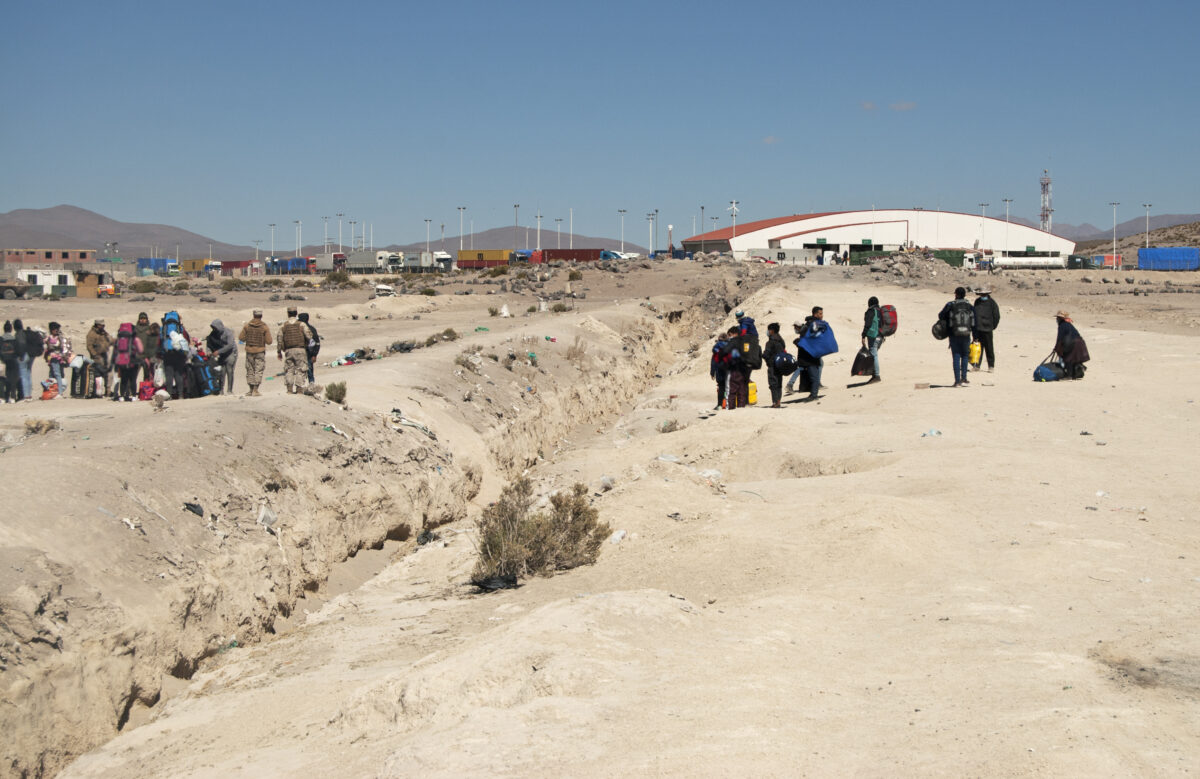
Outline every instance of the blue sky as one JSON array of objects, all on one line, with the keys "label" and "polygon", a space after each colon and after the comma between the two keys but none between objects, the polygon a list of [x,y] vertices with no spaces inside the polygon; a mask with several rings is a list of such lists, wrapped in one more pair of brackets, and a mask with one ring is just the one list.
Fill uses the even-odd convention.
[{"label": "blue sky", "polygon": [[69,2],[9,4],[0,56],[0,94],[6,118],[0,125],[0,212],[70,203],[122,221],[166,223],[239,245],[270,238],[266,225],[275,221],[277,247],[294,246],[293,219],[303,220],[305,244],[320,241],[322,216],[338,213],[373,225],[376,245],[424,240],[426,217],[457,236],[460,204],[477,231],[512,224],[515,202],[526,225],[540,208],[547,231],[573,207],[577,233],[617,237],[619,208],[627,209],[626,239],[647,242],[646,212],[659,208],[662,240],[673,222],[676,240],[691,233],[701,205],[727,225],[729,200],[741,201],[739,221],[812,211],[915,206],[1001,214],[1007,196],[1014,215],[1037,219],[1040,170],[1054,176],[1056,222],[1111,225],[1110,201],[1121,201],[1120,222],[1145,213],[1200,212],[1196,26],[1200,4],[1186,2],[828,3],[766,2],[447,3],[345,2]]}]

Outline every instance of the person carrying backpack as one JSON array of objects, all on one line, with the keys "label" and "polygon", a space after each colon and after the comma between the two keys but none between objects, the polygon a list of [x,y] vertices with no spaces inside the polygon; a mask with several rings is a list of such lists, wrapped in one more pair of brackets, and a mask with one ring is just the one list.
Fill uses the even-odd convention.
[{"label": "person carrying backpack", "polygon": [[862,332],[862,347],[869,350],[874,362],[874,370],[871,378],[865,383],[870,384],[881,382],[880,367],[878,352],[885,338],[880,332],[882,321],[878,297],[871,296],[868,301],[868,307],[864,315],[864,326]]},{"label": "person carrying backpack", "polygon": [[994,356],[993,333],[1000,320],[1000,311],[998,305],[992,297],[990,291],[985,288],[979,291],[979,296],[974,303],[975,322],[974,339],[978,342],[986,357],[989,374],[994,368]]},{"label": "person carrying backpack", "polygon": [[113,343],[111,336],[105,331],[105,319],[96,319],[86,338],[86,346],[89,358],[92,362],[94,375],[98,379],[102,379],[101,390],[98,394],[102,396],[107,394],[108,375],[110,370],[109,356]]},{"label": "person carrying backpack", "polygon": [[115,367],[118,377],[118,387],[114,400],[124,402],[132,402],[137,395],[137,377],[142,364],[143,354],[143,347],[140,339],[136,336],[133,323],[126,322],[119,326],[116,339],[113,343],[111,364]]},{"label": "person carrying backpack", "polygon": [[48,326],[49,334],[45,341],[45,349],[44,358],[48,365],[50,378],[56,381],[58,388],[58,398],[63,397],[66,391],[64,383],[65,368],[73,358],[70,340],[62,333],[60,323],[51,321]]},{"label": "person carrying backpack", "polygon": [[717,387],[717,400],[714,410],[719,410],[724,407],[729,366],[729,338],[727,332],[719,332],[716,337],[710,361],[710,377],[715,380]]},{"label": "person carrying backpack", "polygon": [[18,349],[12,323],[6,320],[3,326],[3,333],[0,337],[0,359],[3,363],[5,371],[5,391],[3,400],[7,403],[14,403],[24,399],[19,379],[18,359],[17,355]]},{"label": "person carrying backpack", "polygon": [[781,408],[783,378],[776,368],[775,358],[779,355],[787,353],[786,346],[780,334],[780,325],[776,321],[767,325],[768,335],[767,343],[762,352],[767,371],[768,383],[772,400],[771,408]]},{"label": "person carrying backpack", "polygon": [[33,400],[32,391],[32,379],[31,370],[33,359],[41,355],[43,350],[42,340],[39,333],[25,328],[19,318],[12,321],[18,356],[17,366],[19,382],[23,398],[29,401]]},{"label": "person carrying backpack", "polygon": [[160,363],[160,324],[149,322],[148,313],[140,312],[134,327],[135,334],[142,343],[143,347],[143,357],[141,363],[141,367],[143,371],[143,381],[153,382],[155,369]]},{"label": "person carrying backpack", "polygon": [[160,339],[159,352],[162,362],[165,380],[164,387],[174,399],[184,398],[187,385],[191,338],[182,324],[180,315],[175,311],[170,311],[163,318],[160,328]]},{"label": "person carrying backpack", "polygon": [[972,334],[975,328],[975,309],[966,299],[966,290],[962,287],[956,287],[954,300],[948,302],[940,312],[938,318],[946,323],[955,379],[954,387],[958,388],[968,385],[968,370],[969,354]]},{"label": "person carrying backpack", "polygon": [[[806,318],[802,328],[798,330],[799,335],[795,342],[797,346],[798,354],[807,352],[801,345],[803,339],[811,335],[817,335],[829,329],[829,325],[824,319],[822,306],[813,306],[811,315]],[[805,368],[807,372],[810,384],[810,395],[802,402],[809,402],[818,399],[823,368],[823,357],[814,357],[810,355],[810,359],[805,361]]]},{"label": "person carrying backpack", "polygon": [[308,365],[307,368],[307,377],[309,385],[315,383],[315,375],[314,371],[315,361],[319,353],[321,346],[321,340],[318,331],[311,323],[307,312],[303,312],[298,315],[298,320],[308,326],[311,336],[308,342],[306,349]]}]

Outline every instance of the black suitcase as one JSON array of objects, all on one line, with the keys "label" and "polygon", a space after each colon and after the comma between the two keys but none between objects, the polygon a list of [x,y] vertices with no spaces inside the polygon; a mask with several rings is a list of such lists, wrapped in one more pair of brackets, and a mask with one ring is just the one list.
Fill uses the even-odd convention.
[{"label": "black suitcase", "polygon": [[189,373],[193,390],[191,394],[194,397],[205,397],[214,393],[212,374],[207,365],[200,361],[193,361],[189,366]]},{"label": "black suitcase", "polygon": [[89,362],[78,368],[72,368],[70,388],[70,398],[90,398],[95,397],[95,373],[93,364]]}]

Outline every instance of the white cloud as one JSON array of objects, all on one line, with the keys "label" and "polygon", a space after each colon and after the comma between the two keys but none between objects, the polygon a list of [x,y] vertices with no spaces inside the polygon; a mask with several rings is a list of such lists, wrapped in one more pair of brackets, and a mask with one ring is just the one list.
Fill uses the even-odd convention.
[{"label": "white cloud", "polygon": [[762,143],[766,145],[772,145],[778,143],[778,138],[773,135],[769,135],[762,139]]},{"label": "white cloud", "polygon": [[874,102],[870,101],[861,101],[861,108],[867,111],[871,111],[875,110],[876,106]]},{"label": "white cloud", "polygon": [[905,101],[901,102],[897,102],[893,103],[889,106],[891,110],[899,112],[905,112],[915,110],[917,103],[910,101]]}]

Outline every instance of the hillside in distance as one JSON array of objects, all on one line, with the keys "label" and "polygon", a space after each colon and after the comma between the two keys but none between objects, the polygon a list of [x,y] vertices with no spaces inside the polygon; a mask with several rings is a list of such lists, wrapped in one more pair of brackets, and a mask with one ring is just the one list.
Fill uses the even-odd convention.
[{"label": "hillside in distance", "polygon": [[[0,214],[0,248],[21,248],[94,249],[102,257],[107,243],[115,243],[117,255],[127,259],[150,256],[195,258],[211,256],[219,260],[241,260],[255,258],[255,247],[223,243],[181,228],[167,225],[120,222],[79,207],[61,205],[44,209],[20,209]],[[538,232],[532,228],[516,228],[514,245],[514,227],[501,227],[482,231],[463,238],[463,248],[490,249],[536,248]],[[575,248],[619,249],[621,243],[618,239],[578,235],[572,240]],[[571,239],[568,234],[542,229],[541,247],[571,246]],[[431,239],[429,249],[457,253],[460,239],[455,235]],[[423,251],[426,245],[424,241],[404,245],[378,246],[373,248],[409,252]],[[305,256],[313,256],[325,250],[322,244],[306,244],[300,251]],[[294,248],[284,248],[283,241],[277,240],[277,255],[290,257]],[[626,240],[626,251],[645,253],[645,248]],[[265,249],[259,251],[260,257],[269,254]]]}]

